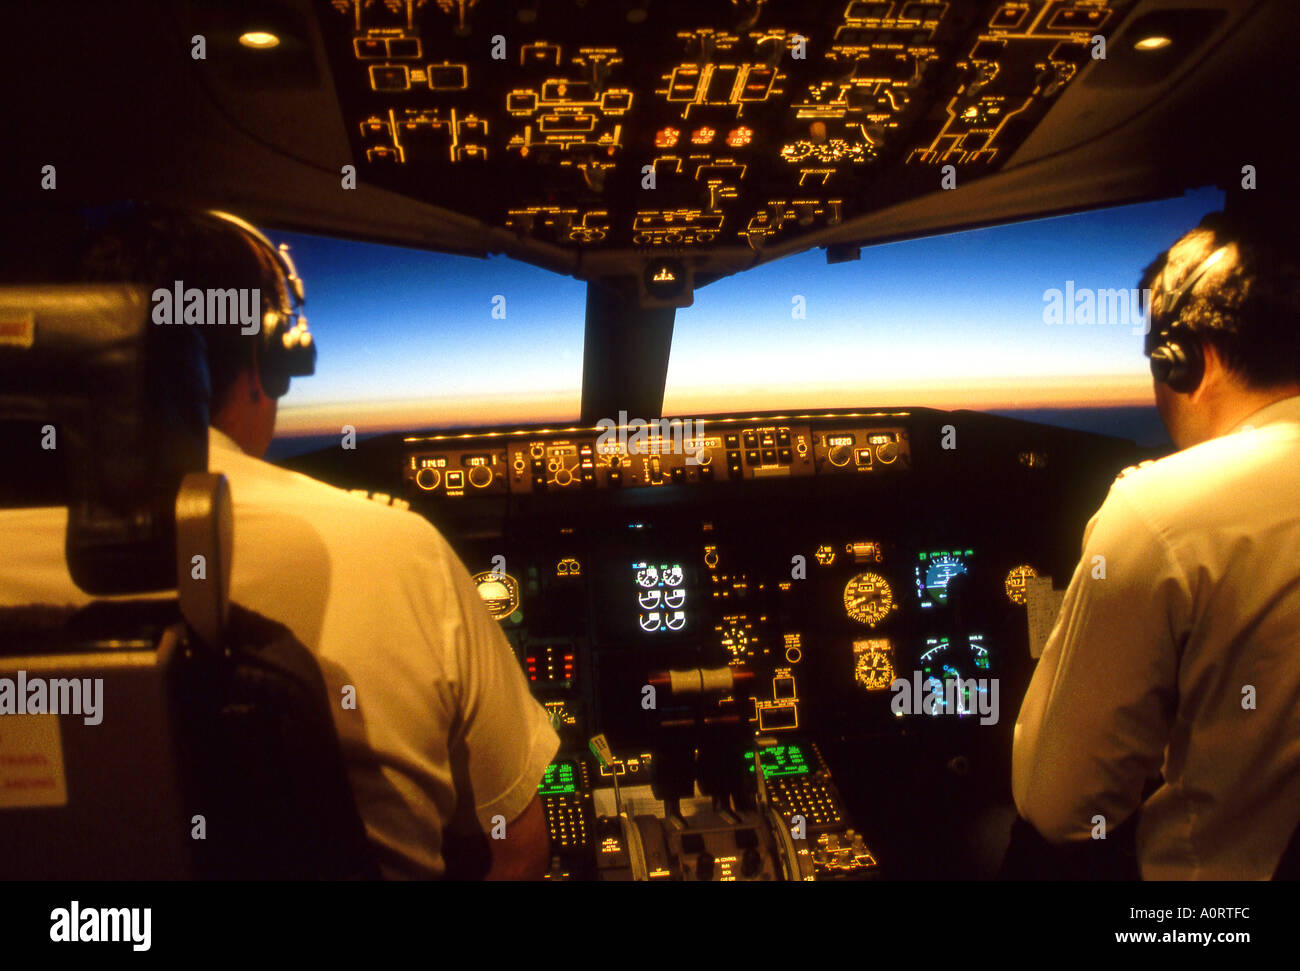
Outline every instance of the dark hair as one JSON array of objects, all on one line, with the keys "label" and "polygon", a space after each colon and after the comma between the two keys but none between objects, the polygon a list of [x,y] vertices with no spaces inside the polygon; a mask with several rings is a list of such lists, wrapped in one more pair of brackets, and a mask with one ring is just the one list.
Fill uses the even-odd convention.
[{"label": "dark hair", "polygon": [[[103,227],[93,233],[80,260],[78,278],[84,281],[139,283],[152,291],[158,288],[170,289],[181,280],[187,289],[260,289],[262,313],[287,301],[283,279],[271,257],[232,224],[200,211],[156,205],[133,205],[112,215]],[[212,390],[211,410],[214,414],[225,402],[240,372],[257,365],[258,334],[244,334],[238,326],[200,327],[205,342]]]},{"label": "dark hair", "polygon": [[1144,269],[1138,289],[1150,289],[1153,326],[1163,311],[1166,285],[1172,292],[1214,251],[1225,246],[1231,247],[1221,265],[1212,267],[1185,298],[1178,320],[1215,348],[1226,366],[1253,388],[1268,389],[1300,383],[1300,261],[1295,250],[1296,234],[1287,228],[1233,217],[1214,211]]}]

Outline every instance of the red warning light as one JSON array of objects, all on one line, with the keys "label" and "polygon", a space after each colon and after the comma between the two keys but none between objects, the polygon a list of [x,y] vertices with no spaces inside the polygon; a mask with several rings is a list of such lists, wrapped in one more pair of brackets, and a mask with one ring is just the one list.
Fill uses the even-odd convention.
[{"label": "red warning light", "polygon": [[746,127],[742,126],[730,131],[725,139],[728,146],[735,148],[746,146],[752,141],[753,131]]},{"label": "red warning light", "polygon": [[667,127],[657,132],[655,136],[654,143],[657,148],[670,148],[675,146],[680,136],[680,131],[671,127]]}]

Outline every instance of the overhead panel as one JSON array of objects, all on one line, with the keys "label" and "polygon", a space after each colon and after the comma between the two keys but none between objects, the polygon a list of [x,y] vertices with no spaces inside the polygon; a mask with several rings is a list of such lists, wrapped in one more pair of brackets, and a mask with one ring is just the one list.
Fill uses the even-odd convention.
[{"label": "overhead panel", "polygon": [[1113,33],[1128,6],[1117,0],[1020,0],[1016,2],[817,2],[802,0],[490,2],[486,0],[329,0],[321,12],[333,70],[362,180],[477,218],[488,225],[570,249],[692,252],[789,240],[902,200],[979,178],[1001,167],[1087,63],[1105,49],[1095,40]]}]

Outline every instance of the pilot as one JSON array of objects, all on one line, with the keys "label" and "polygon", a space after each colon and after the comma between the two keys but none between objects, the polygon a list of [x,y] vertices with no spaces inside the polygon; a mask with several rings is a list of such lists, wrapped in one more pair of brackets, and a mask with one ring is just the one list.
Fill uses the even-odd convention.
[{"label": "pilot", "polygon": [[[204,328],[212,385],[209,468],[228,477],[235,520],[231,600],[287,626],[317,657],[324,675],[352,788],[382,875],[391,878],[433,878],[447,875],[447,857],[478,860],[477,872],[499,880],[540,878],[548,861],[548,839],[536,787],[559,745],[544,708],[532,699],[516,657],[459,559],[436,529],[420,516],[336,489],[261,461],[274,433],[278,399],[287,389],[287,377],[265,373],[263,360],[269,328],[212,325]],[[292,313],[287,278],[291,268],[256,230],[238,220],[156,207],[138,207],[102,230],[82,261],[82,280],[141,282],[148,288],[258,288],[263,312]],[[0,510],[0,604],[88,602],[68,574],[63,553],[66,509]]]},{"label": "pilot", "polygon": [[1013,737],[1013,795],[1021,817],[1052,845],[1081,847],[1131,820],[1136,868],[1144,879],[1269,879],[1300,821],[1300,261],[1281,237],[1213,213],[1148,266],[1138,286],[1151,289],[1151,331],[1147,339],[1158,409],[1178,453],[1123,471],[1084,533],[1083,553],[1020,710]]}]

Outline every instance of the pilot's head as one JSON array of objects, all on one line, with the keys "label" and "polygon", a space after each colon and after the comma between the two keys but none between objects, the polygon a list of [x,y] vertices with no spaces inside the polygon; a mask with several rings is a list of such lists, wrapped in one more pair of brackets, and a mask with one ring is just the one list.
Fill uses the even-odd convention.
[{"label": "pilot's head", "polygon": [[1157,407],[1175,445],[1183,449],[1225,433],[1256,410],[1282,398],[1300,394],[1300,258],[1279,232],[1237,224],[1222,213],[1212,213],[1145,269],[1138,288],[1151,290],[1151,326],[1145,351],[1151,359]]},{"label": "pilot's head", "polygon": [[[267,335],[260,324],[271,315],[291,313],[290,281],[268,244],[259,243],[251,226],[207,212],[152,205],[132,207],[112,218],[104,228],[94,234],[81,261],[79,278],[88,281],[140,283],[152,293],[182,285],[185,291],[235,290],[251,297],[251,290],[259,291],[258,319],[251,327],[229,323],[198,328],[205,339],[211,384],[210,422],[233,439],[245,453],[261,458],[273,438],[279,397],[287,391],[288,376],[271,374],[261,358],[267,355]],[[177,324],[182,309],[176,306]]]}]

